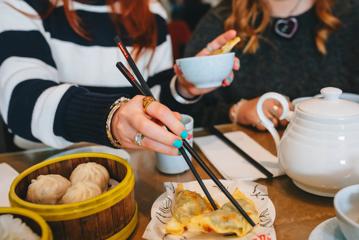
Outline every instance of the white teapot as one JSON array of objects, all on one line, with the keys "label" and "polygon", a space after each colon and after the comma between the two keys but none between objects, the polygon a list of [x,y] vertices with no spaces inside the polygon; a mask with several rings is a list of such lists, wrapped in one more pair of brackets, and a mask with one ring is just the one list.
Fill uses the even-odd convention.
[{"label": "white teapot", "polygon": [[[342,92],[340,89],[331,87],[322,88],[320,96],[299,102],[295,107],[294,112],[289,111],[288,103],[285,97],[277,93],[270,92],[261,96],[257,104],[257,112],[262,123],[266,127],[273,137],[276,144],[280,165],[286,173],[298,187],[306,191],[317,195],[326,196],[334,196],[337,191],[346,186],[359,183],[359,104],[346,100],[340,99]],[[272,122],[267,118],[263,112],[263,102],[268,99],[276,99],[282,106],[283,110],[280,120],[287,119],[289,124],[281,139]]]}]

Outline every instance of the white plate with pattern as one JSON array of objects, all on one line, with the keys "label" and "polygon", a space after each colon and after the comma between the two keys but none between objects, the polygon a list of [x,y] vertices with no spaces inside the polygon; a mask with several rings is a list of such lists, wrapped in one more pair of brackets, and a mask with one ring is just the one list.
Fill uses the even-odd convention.
[{"label": "white plate with pattern", "polygon": [[[250,233],[245,236],[240,238],[232,237],[229,239],[234,240],[276,240],[276,234],[273,225],[276,215],[274,206],[268,195],[266,187],[255,182],[235,180],[221,180],[221,181],[231,194],[236,189],[238,189],[254,202],[258,210],[260,217],[260,224],[253,229]],[[158,197],[152,205],[151,214],[151,220],[143,235],[143,239],[160,240],[178,240],[182,239],[193,240],[227,240],[230,238],[217,234],[198,234],[195,236],[186,233],[182,236],[166,235],[164,231],[166,222],[168,222],[172,216],[172,204],[174,201],[174,192],[178,183],[169,182],[164,184],[166,191]],[[203,180],[206,186],[211,195],[219,205],[221,205],[229,201],[211,180]],[[203,196],[204,194],[198,183],[195,181],[183,183],[185,189],[197,192]]]}]

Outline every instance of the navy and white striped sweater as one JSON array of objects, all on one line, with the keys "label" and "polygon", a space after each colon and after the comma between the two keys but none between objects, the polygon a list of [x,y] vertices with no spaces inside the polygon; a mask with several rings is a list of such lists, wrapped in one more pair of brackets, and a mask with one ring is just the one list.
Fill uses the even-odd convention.
[{"label": "navy and white striped sweater", "polygon": [[[11,131],[16,135],[28,140],[44,143],[52,147],[63,148],[75,142],[86,141],[102,144],[109,144],[105,132],[105,122],[110,105],[121,96],[133,96],[135,93],[131,86],[115,67],[115,63],[120,60],[125,62],[124,58],[113,43],[113,39],[116,34],[113,24],[108,14],[109,10],[105,3],[89,5],[74,1],[74,8],[83,21],[92,38],[90,43],[74,33],[67,22],[62,5],[58,5],[50,17],[43,20],[39,18],[31,18],[18,11],[14,7],[24,12],[36,15],[41,7],[37,5],[40,0],[0,0],[0,105],[1,115]],[[172,54],[170,38],[167,32],[165,11],[157,1],[151,1],[150,10],[155,14],[158,29],[157,46],[150,64],[148,65],[152,52],[148,50],[140,57],[137,64],[152,89],[159,94],[162,82],[169,81],[172,75]],[[126,45],[131,52],[131,42],[127,41]]]}]

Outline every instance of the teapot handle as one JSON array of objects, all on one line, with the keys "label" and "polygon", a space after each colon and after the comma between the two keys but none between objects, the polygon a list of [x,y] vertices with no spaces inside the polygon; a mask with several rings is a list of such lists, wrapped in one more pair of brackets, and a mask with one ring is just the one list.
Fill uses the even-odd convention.
[{"label": "teapot handle", "polygon": [[286,119],[289,120],[290,111],[289,110],[289,105],[287,99],[282,95],[274,92],[270,92],[261,96],[258,101],[256,107],[257,113],[262,124],[270,133],[275,141],[277,153],[278,154],[280,138],[278,133],[272,122],[266,116],[263,111],[263,105],[266,100],[270,99],[274,99],[278,101],[282,106],[283,111],[280,117],[280,120]]}]

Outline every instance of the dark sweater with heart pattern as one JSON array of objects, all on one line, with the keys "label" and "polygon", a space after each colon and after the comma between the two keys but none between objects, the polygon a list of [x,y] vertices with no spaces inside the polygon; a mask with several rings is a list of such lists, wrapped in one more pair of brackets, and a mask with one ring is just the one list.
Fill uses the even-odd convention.
[{"label": "dark sweater with heart pattern", "polygon": [[[347,92],[359,93],[359,49],[358,45],[359,17],[359,0],[338,1],[333,13],[343,22],[339,30],[330,35],[326,46],[328,51],[326,55],[320,54],[316,47],[314,38],[319,22],[313,8],[296,17],[300,27],[292,39],[286,39],[275,34],[272,24],[262,35],[259,50],[254,54],[244,54],[239,50],[235,50],[236,56],[240,58],[241,68],[235,75],[235,79],[230,87],[220,89],[204,97],[200,102],[186,107],[186,111],[195,117],[196,125],[202,125],[210,123],[222,123],[229,122],[228,111],[232,105],[242,98],[251,99],[270,91],[274,91],[288,96],[292,99],[294,98],[318,94],[321,88],[328,86],[338,87]],[[217,36],[224,32],[224,22],[231,12],[231,6],[230,1],[223,1],[219,6],[211,10],[199,23],[186,50],[186,56],[193,56]],[[273,23],[277,19],[271,19]]]}]

